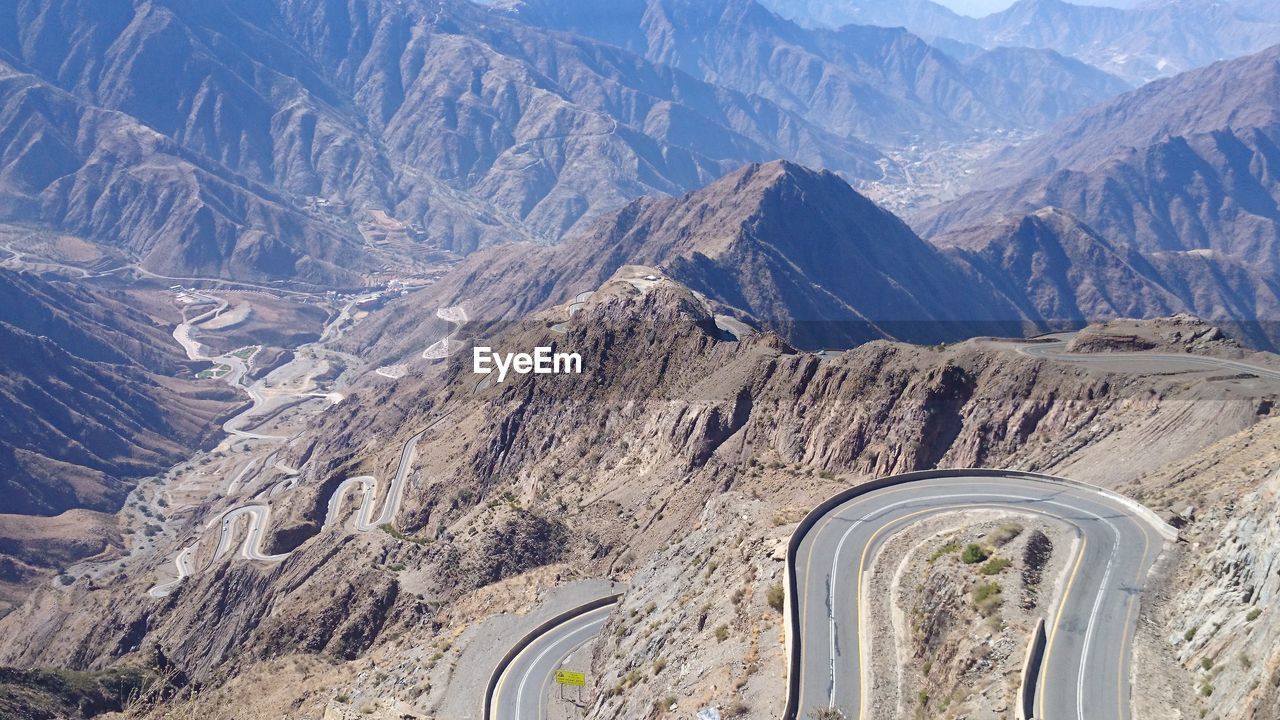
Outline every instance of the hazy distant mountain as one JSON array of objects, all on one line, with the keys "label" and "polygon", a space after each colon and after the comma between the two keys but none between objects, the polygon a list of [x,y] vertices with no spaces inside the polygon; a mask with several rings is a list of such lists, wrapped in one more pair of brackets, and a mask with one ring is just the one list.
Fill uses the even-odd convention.
[{"label": "hazy distant mountain", "polygon": [[1016,150],[974,184],[989,188],[927,212],[915,223],[930,236],[946,230],[987,224],[997,216],[1030,212],[1045,206],[1062,207],[1115,245],[1135,248],[1143,252],[1212,253],[1274,276],[1280,264],[1280,151],[1280,46],[1271,50],[1153,83],[1067,121],[1040,140]]},{"label": "hazy distant mountain", "polygon": [[1133,81],[1145,81],[1258,51],[1280,41],[1280,11],[1272,0],[1173,0],[1150,2],[1129,8],[1074,4],[1058,0],[1020,0],[1007,9],[981,18],[959,15],[929,0],[761,0],[781,14],[806,24],[831,27],[852,23],[905,27],[928,38],[943,37],[988,47],[1013,46],[1052,49]]},{"label": "hazy distant mountain", "polygon": [[891,214],[875,206],[835,176],[784,163],[747,167],[683,198],[640,199],[555,248],[527,245],[480,251],[456,267],[434,287],[401,301],[402,306],[353,331],[348,349],[392,361],[417,353],[447,330],[434,316],[436,307],[463,305],[476,328],[518,319],[545,308],[570,302],[578,293],[598,287],[625,265],[647,265],[704,295],[722,313],[775,332],[800,348],[846,347],[880,337],[934,343],[979,335],[1068,328],[1121,317],[1159,317],[1186,311],[1235,327],[1241,336],[1263,347],[1280,345],[1280,327],[1264,321],[1280,318],[1280,285],[1235,259],[1204,254],[1150,253],[1110,240],[1060,208],[1042,208],[1022,216],[998,218],[922,241]]},{"label": "hazy distant mountain", "polygon": [[166,329],[150,316],[133,308],[128,298],[4,270],[0,276],[0,424],[0,513],[53,515],[76,507],[112,512],[118,509],[130,487],[129,480],[157,472],[184,458],[218,431],[212,419],[234,407],[235,391],[223,386],[213,388],[163,375],[180,369],[178,351]]},{"label": "hazy distant mountain", "polygon": [[88,105],[69,94],[0,62],[0,198],[0,221],[38,224],[124,250],[151,271],[180,276],[284,277],[329,285],[359,285],[359,271],[369,268],[351,235],[307,215],[296,201],[190,150],[127,115]]},{"label": "hazy distant mountain", "polygon": [[1043,127],[1075,111],[1118,94],[1127,88],[1123,81],[1051,52],[1024,49],[982,53],[961,62],[903,30],[858,26],[832,30],[808,30],[775,15],[753,0],[624,0],[603,5],[585,0],[520,0],[507,5],[525,21],[597,37],[712,82],[766,97],[837,133],[882,142],[900,142],[913,137],[955,137],[993,129]]},{"label": "hazy distant mountain", "polygon": [[968,275],[968,270],[917,237],[905,224],[858,193],[836,175],[781,162],[749,166],[683,198],[649,198],[638,200],[554,248],[527,245],[482,251],[471,256],[423,294],[406,299],[404,309],[356,330],[351,341],[359,352],[410,353],[441,330],[431,319],[437,306],[463,305],[475,323],[515,320],[538,309],[569,301],[575,294],[599,286],[625,265],[649,265],[706,296],[719,311],[776,332],[801,347],[851,346],[877,338],[903,338],[932,343],[1000,331],[1018,333],[1022,317],[1006,300]]},{"label": "hazy distant mountain", "polygon": [[1148,256],[1131,247],[1113,244],[1071,215],[1057,208],[1044,208],[1030,214],[934,237],[932,241],[972,268],[1026,315],[1065,327],[1111,318],[1151,318],[1187,312],[1230,326],[1234,334],[1260,347],[1275,347],[1280,339],[1274,320],[1280,319],[1280,286],[1234,260],[1203,254],[1158,253]]},{"label": "hazy distant mountain", "polygon": [[[109,3],[87,0],[61,3],[21,0],[0,8],[0,56],[12,64],[0,93],[7,131],[5,181],[14,200],[4,209],[4,220],[32,220],[131,249],[151,268],[199,274],[290,277],[343,285],[375,263],[356,254],[368,249],[356,226],[374,212],[420,230],[424,246],[466,253],[484,244],[533,237],[553,238],[587,218],[644,194],[686,192],[745,162],[788,157],[858,177],[880,177],[879,153],[862,143],[833,135],[758,96],[724,89],[589,39],[547,33],[459,0],[403,3],[386,0],[350,5],[312,0]],[[326,212],[314,212],[312,198],[328,200]]]}]

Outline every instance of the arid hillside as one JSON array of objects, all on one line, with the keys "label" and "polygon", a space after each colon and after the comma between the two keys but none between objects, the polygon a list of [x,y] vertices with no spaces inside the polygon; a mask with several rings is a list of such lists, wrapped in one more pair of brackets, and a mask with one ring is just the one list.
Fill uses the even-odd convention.
[{"label": "arid hillside", "polygon": [[[1181,373],[1103,370],[1021,355],[1008,343],[976,341],[949,347],[919,347],[877,341],[833,357],[799,353],[768,332],[735,339],[717,328],[706,301],[678,283],[629,271],[598,289],[559,334],[548,326],[565,315],[561,306],[516,325],[494,340],[506,349],[546,342],[582,353],[586,370],[581,376],[528,376],[485,387],[459,362],[412,373],[398,381],[373,378],[291,444],[283,460],[304,467],[296,488],[271,497],[269,553],[294,552],[281,562],[262,564],[196,551],[201,570],[162,600],[146,595],[155,578],[148,566],[106,580],[41,593],[4,620],[3,662],[91,668],[150,662],[160,656],[202,687],[195,699],[212,718],[222,692],[254,687],[265,694],[253,711],[264,718],[289,706],[318,709],[337,696],[404,701],[426,717],[461,717],[475,707],[477,687],[459,669],[485,663],[484,621],[498,608],[520,609],[554,586],[571,579],[612,578],[630,586],[624,604],[590,661],[605,685],[625,681],[632,689],[623,697],[597,696],[594,717],[638,716],[669,692],[686,708],[714,699],[731,682],[753,717],[767,717],[779,698],[780,619],[765,597],[782,572],[777,549],[800,513],[835,489],[882,474],[930,467],[987,466],[1049,470],[1123,489],[1256,423],[1271,411],[1270,388],[1193,369]],[[329,497],[342,478],[362,473],[388,478],[409,435],[426,428],[393,528],[358,534],[324,520]],[[658,656],[679,676],[628,679]],[[200,514],[184,510],[188,530],[173,543],[206,536]],[[677,610],[651,615],[642,628],[633,619],[653,606]],[[299,684],[291,694],[272,690],[284,676]],[[1146,672],[1178,675],[1157,657]]]}]

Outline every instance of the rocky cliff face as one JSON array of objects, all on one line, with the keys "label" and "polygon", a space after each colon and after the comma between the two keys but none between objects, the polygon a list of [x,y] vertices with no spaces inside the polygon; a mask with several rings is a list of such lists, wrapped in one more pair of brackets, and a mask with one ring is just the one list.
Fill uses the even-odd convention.
[{"label": "rocky cliff face", "polygon": [[[871,476],[935,466],[995,465],[1046,468],[1083,456],[1136,423],[1142,426],[1192,400],[1197,392],[1175,380],[1094,374],[972,344],[940,349],[876,342],[828,360],[798,353],[768,332],[732,342],[715,327],[707,301],[671,280],[620,279],[600,288],[560,335],[547,328],[559,312],[535,316],[492,339],[497,348],[512,350],[545,343],[582,353],[586,372],[579,376],[527,376],[485,389],[461,366],[360,388],[285,455],[312,457],[297,489],[271,498],[274,552],[297,545],[295,553],[279,565],[263,566],[225,559],[187,581],[167,600],[148,599],[151,575],[142,568],[93,587],[79,582],[62,592],[43,593],[3,621],[3,662],[102,667],[157,650],[195,678],[217,686],[269,656],[321,654],[338,660],[394,652],[395,637],[423,646],[457,635],[466,622],[465,604],[524,573],[624,577],[633,584],[623,614],[653,602],[688,610],[654,618],[646,633],[608,632],[598,671],[608,679],[653,660],[655,647],[683,666],[711,669],[725,651],[756,659],[741,675],[748,696],[778,698],[775,675],[777,615],[766,606],[762,587],[781,573],[769,547],[787,533],[787,515],[843,485]],[[365,470],[388,478],[406,437],[447,412],[422,441],[395,532],[353,535],[337,527],[315,529],[336,480]],[[445,702],[451,687],[432,666],[398,666],[394,679],[366,677],[370,692],[430,685],[412,700],[431,714]],[[1256,415],[1256,398],[1221,398],[1233,410],[1200,429],[1202,445]],[[626,716],[650,706],[666,689],[646,683],[600,709],[601,717]],[[705,603],[733,621],[726,642],[688,643]],[[688,690],[702,692],[720,681],[719,670],[689,676]],[[739,585],[748,600],[732,607],[725,588]],[[281,539],[309,522],[314,530]]]},{"label": "rocky cliff face", "polygon": [[1144,479],[1140,487],[1148,502],[1168,506],[1185,539],[1174,574],[1160,591],[1149,611],[1150,639],[1144,651],[1179,670],[1167,682],[1155,683],[1144,698],[1143,710],[1153,717],[1195,717],[1200,715],[1258,720],[1274,716],[1280,698],[1280,630],[1274,616],[1280,591],[1277,510],[1280,482],[1274,470],[1279,428],[1270,420],[1206,449],[1182,464]]}]

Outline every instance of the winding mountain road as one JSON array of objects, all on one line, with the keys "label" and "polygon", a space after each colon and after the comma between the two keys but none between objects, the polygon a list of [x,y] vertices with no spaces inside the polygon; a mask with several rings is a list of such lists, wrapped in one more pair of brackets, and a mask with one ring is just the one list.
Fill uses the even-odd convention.
[{"label": "winding mountain road", "polygon": [[1073,527],[1079,539],[1061,600],[1047,619],[1048,642],[1037,687],[1036,719],[1043,720],[1125,720],[1129,719],[1131,640],[1136,630],[1137,608],[1148,575],[1172,530],[1135,502],[1092,486],[1033,474],[979,470],[925,473],[882,480],[852,491],[852,497],[822,505],[798,531],[789,604],[799,615],[791,620],[800,636],[791,638],[799,665],[798,682],[793,678],[792,718],[807,718],[818,708],[836,708],[851,720],[871,715],[872,703],[897,699],[871,697],[864,607],[868,567],[890,537],[913,524],[948,513],[977,509],[993,509],[1047,516]]},{"label": "winding mountain road", "polygon": [[1133,367],[1136,362],[1159,364],[1174,369],[1219,369],[1255,375],[1265,380],[1280,382],[1280,370],[1240,361],[1204,355],[1151,352],[1120,352],[1074,353],[1064,350],[1074,333],[1063,333],[1044,337],[1044,341],[1032,343],[1020,342],[1015,346],[1017,352],[1027,356],[1061,362],[1085,364],[1104,367],[1112,367],[1122,370]]},{"label": "winding mountain road", "polygon": [[572,654],[598,636],[615,606],[618,596],[599,599],[585,612],[572,611],[566,616],[551,621],[524,639],[514,654],[509,655],[495,672],[485,696],[484,720],[544,720],[556,672]]},{"label": "winding mountain road", "polygon": [[[356,515],[354,529],[359,532],[369,532],[394,521],[401,504],[405,482],[416,456],[417,445],[426,433],[448,417],[448,412],[435,420],[426,428],[408,439],[402,447],[397,470],[387,490],[381,512],[374,516],[379,491],[377,478],[370,476],[361,476],[344,480],[330,497],[324,522],[326,527],[337,523],[343,499],[353,486],[362,488],[361,505]],[[239,518],[248,517],[248,524],[239,557],[246,560],[271,563],[283,561],[290,553],[267,555],[262,552],[270,518],[270,505],[264,502],[255,502],[227,510],[210,521],[206,529],[220,524],[217,545],[209,564],[213,564],[226,555],[233,545],[239,530]],[[175,580],[155,585],[147,593],[153,597],[164,597],[186,578],[194,574],[193,559],[200,541],[198,537],[195,542],[185,547],[174,556],[173,565],[177,575]]]}]

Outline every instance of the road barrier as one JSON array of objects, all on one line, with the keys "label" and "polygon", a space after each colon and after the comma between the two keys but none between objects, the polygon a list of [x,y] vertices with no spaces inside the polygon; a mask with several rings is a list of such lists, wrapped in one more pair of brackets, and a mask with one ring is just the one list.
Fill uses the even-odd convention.
[{"label": "road barrier", "polygon": [[1120,494],[1088,483],[1033,472],[979,468],[964,469],[942,469],[918,471],[884,477],[842,491],[822,502],[803,518],[792,535],[787,547],[785,569],[787,586],[784,601],[785,645],[788,659],[787,676],[787,695],[782,720],[798,720],[802,656],[800,618],[797,610],[798,596],[798,579],[795,571],[797,553],[805,535],[830,511],[852,500],[870,493],[916,481],[963,477],[1029,479],[1052,482],[1090,490],[1105,496],[1128,507],[1144,518],[1168,540],[1176,541],[1178,532],[1146,506]]},{"label": "road barrier", "polygon": [[1034,704],[1036,693],[1036,687],[1045,650],[1047,637],[1045,629],[1045,622],[1044,618],[1039,618],[1031,636],[1020,677],[1018,704],[1015,716],[1016,720],[1034,720]]},{"label": "road barrier", "polygon": [[618,593],[595,600],[562,613],[542,623],[521,638],[504,656],[497,665],[490,677],[483,699],[484,706],[482,714],[483,720],[492,720],[492,712],[493,696],[502,675],[519,654],[540,637],[560,625],[589,612],[618,602],[623,594]]}]

